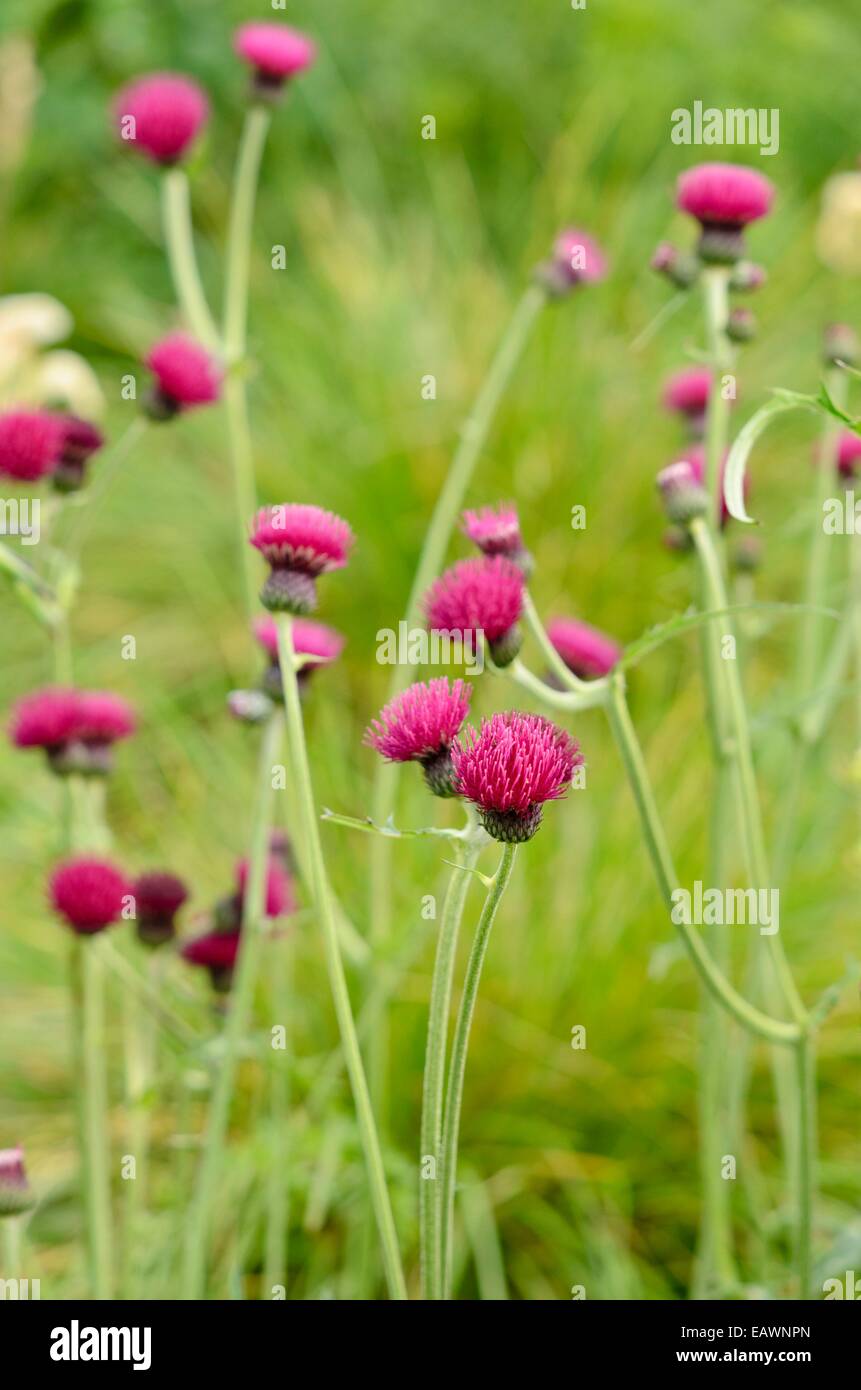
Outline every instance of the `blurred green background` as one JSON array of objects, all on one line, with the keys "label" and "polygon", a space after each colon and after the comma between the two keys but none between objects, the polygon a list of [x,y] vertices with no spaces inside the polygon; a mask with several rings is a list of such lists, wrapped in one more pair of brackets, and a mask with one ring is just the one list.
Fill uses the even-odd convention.
[{"label": "blurred green background", "polygon": [[[858,156],[858,19],[841,0],[726,0],[718,6],[619,0],[574,11],[565,0],[463,0],[443,6],[424,0],[300,0],[275,14],[316,37],[321,56],[276,116],[264,161],[251,264],[250,394],[261,499],[314,501],[348,516],[359,537],[350,570],[325,581],[320,616],[348,635],[344,659],[316,676],[307,711],[318,801],[355,815],[368,811],[373,760],[360,735],[383,698],[389,671],[375,662],[376,632],[401,617],[424,530],[463,420],[520,291],[562,224],[594,233],[612,261],[608,280],[544,312],[496,423],[470,501],[516,500],[538,566],[533,591],[543,614],[577,613],[625,642],[690,603],[692,566],[664,549],[653,475],[681,446],[678,426],[657,407],[662,378],[703,345],[696,297],[641,349],[634,342],[672,293],[647,267],[658,239],[690,243],[692,228],[671,207],[675,174],[698,159],[740,153],[671,145],[670,112],[693,103],[780,109],[780,154],[742,153],[777,183],[776,211],[749,238],[770,279],[752,303],[762,329],[739,363],[742,420],[775,385],[815,390],[822,325],[835,318],[859,324],[859,284],[836,278],[816,259],[814,233],[823,182]],[[588,761],[588,790],[549,810],[542,833],[523,853],[490,949],[474,1031],[461,1136],[465,1218],[459,1293],[562,1300],[580,1283],[590,1298],[686,1297],[700,1207],[695,1113],[699,991],[657,897],[617,758],[599,714],[585,714],[576,728]],[[170,866],[194,885],[189,921],[226,890],[246,842],[256,734],[230,721],[224,697],[261,669],[244,621],[223,416],[211,409],[149,434],[92,520],[74,629],[76,678],[126,694],[141,712],[141,733],[122,749],[109,800],[117,857],[131,869]],[[153,0],[6,0],[0,25],[7,69],[21,73],[31,43],[40,85],[31,126],[4,122],[0,294],[39,290],[60,298],[76,319],[71,345],[93,362],[108,398],[108,433],[119,435],[135,407],[120,400],[120,378],[177,318],[162,250],[156,173],[114,141],[106,112],[114,91],[134,74],[164,68],[189,72],[208,88],[214,115],[190,173],[202,276],[216,304],[245,79],[229,43],[235,22],[273,14],[263,3]],[[45,1298],[83,1291],[65,1006],[66,939],[44,909],[44,880],[57,850],[56,787],[35,759],[0,750],[0,1092],[0,1147],[22,1141],[43,1203],[30,1229]],[[291,1298],[348,1297],[381,1291],[367,1239],[363,1174],[347,1096],[339,1089],[322,1115],[307,1095],[337,1038],[314,921],[301,920],[293,933],[294,1121],[291,1132]],[[847,698],[803,797],[800,847],[781,906],[784,942],[808,1000],[838,976],[857,941],[858,790],[848,772],[858,730]],[[385,1136],[402,1240],[416,1275],[415,1161],[431,948],[421,895],[442,891],[440,853],[396,845],[395,934],[377,968],[417,945],[392,1006]],[[631,695],[684,883],[702,875],[710,789],[696,638],[691,636],[664,648],[636,671]],[[821,1039],[819,1256],[858,1229],[857,1000],[844,1000]],[[797,600],[810,512],[813,417],[776,427],[755,455],[752,504],[766,552],[757,592],[770,599]],[[733,1199],[744,1277],[775,1294],[786,1293],[788,1235],[767,1053],[756,1049],[749,1134]],[[214,1289],[249,1289],[259,1263],[263,1221],[260,1177],[272,1148],[259,1067],[247,1066],[219,1222]],[[170,1292],[170,1264],[191,1176],[183,1140],[200,1123],[199,1065],[165,1061],[171,1103],[156,1107],[155,1209],[140,1256],[149,1297]],[[779,719],[796,629],[786,620],[765,631],[748,663],[769,817],[779,799],[789,746]],[[4,592],[0,706],[51,677],[44,635]],[[326,828],[334,883],[360,931],[367,933],[367,841]],[[202,983],[178,962],[170,970],[205,1030],[213,1024]],[[112,1045],[115,1155],[125,1151],[119,1029]],[[433,810],[409,776],[402,820],[422,824]],[[485,677],[476,694],[477,713],[512,702],[512,693]],[[586,533],[569,529],[573,504],[587,506]],[[137,638],[137,661],[120,659],[124,634]],[[287,270],[269,268],[274,245],[286,246]],[[436,375],[437,400],[422,400],[421,378]],[[587,1050],[570,1048],[574,1025],[587,1027]],[[436,117],[437,140],[420,139],[426,114]]]}]

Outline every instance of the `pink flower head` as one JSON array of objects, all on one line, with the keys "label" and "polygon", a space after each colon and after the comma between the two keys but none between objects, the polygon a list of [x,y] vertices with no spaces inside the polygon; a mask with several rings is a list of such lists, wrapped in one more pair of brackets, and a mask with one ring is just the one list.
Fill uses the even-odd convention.
[{"label": "pink flower head", "polygon": [[[314,661],[302,668],[299,674],[310,672],[316,664],[329,664],[337,659],[344,647],[345,639],[338,631],[324,624],[305,619],[296,619],[292,625],[293,643],[295,654],[312,657]],[[253,629],[256,638],[274,663],[278,663],[279,656],[278,651],[277,624],[269,614],[255,621]]]},{"label": "pink flower head", "polygon": [[849,430],[845,430],[840,433],[838,441],[837,460],[838,473],[843,477],[850,479],[855,477],[861,460],[861,436]]},{"label": "pink flower head", "polygon": [[[266,897],[265,915],[271,919],[293,913],[296,909],[296,902],[291,879],[280,858],[270,853],[267,870]],[[248,882],[249,862],[244,858],[236,866],[236,880],[240,896],[240,905],[244,896]]]},{"label": "pink flower head", "polygon": [[547,630],[550,641],[569,669],[581,679],[599,678],[608,674],[622,657],[622,648],[616,642],[585,622],[561,617],[551,620]]},{"label": "pink flower head", "polygon": [[677,184],[676,206],[693,216],[705,226],[720,225],[739,228],[763,217],[770,211],[774,194],[774,186],[769,180],[753,169],[728,163],[713,162],[695,166],[680,175]]},{"label": "pink flower head", "polygon": [[203,967],[209,970],[213,988],[220,993],[227,992],[231,984],[240,944],[240,933],[236,931],[212,931],[184,943],[181,948],[181,955],[188,963]]},{"label": "pink flower head", "polygon": [[250,22],[239,27],[234,36],[234,50],[251,65],[255,72],[257,91],[261,88],[278,90],[286,80],[309,68],[316,56],[316,46],[307,36],[285,25],[268,22]]},{"label": "pink flower head", "polygon": [[678,371],[669,377],[664,386],[662,401],[665,409],[690,417],[702,417],[707,409],[712,379],[712,372],[706,367],[694,367]]},{"label": "pink flower head", "polygon": [[47,687],[22,698],[14,708],[10,730],[11,741],[18,748],[41,748],[49,751],[60,748],[74,737],[78,710],[79,692],[59,687]]},{"label": "pink flower head", "polygon": [[35,1206],[35,1198],[27,1179],[24,1162],[24,1152],[20,1145],[14,1148],[0,1150],[0,1218],[16,1216]]},{"label": "pink flower head", "polygon": [[464,559],[442,574],[425,595],[424,604],[429,629],[476,637],[483,632],[494,659],[499,665],[508,664],[515,656],[520,644],[518,625],[523,610],[524,577],[522,572],[507,556],[495,556]]},{"label": "pink flower head", "polygon": [[323,573],[344,567],[355,538],[348,523],[334,514],[312,505],[282,504],[260,509],[253,522],[250,543],[261,552],[272,569],[261,595],[262,602],[269,610],[306,614],[316,606],[316,578]]},{"label": "pink flower head", "polygon": [[[693,515],[700,515],[704,512],[706,463],[705,448],[700,442],[689,446],[682,457],[669,465],[658,474],[657,483],[662,494],[671,520],[683,523],[690,520]],[[719,524],[723,528],[731,518],[723,494],[723,481],[728,454],[728,450],[722,458],[720,470],[720,493]],[[748,496],[749,480],[746,476],[744,486],[744,496]]]},{"label": "pink flower head", "polygon": [[553,247],[552,262],[560,283],[566,289],[582,284],[599,282],[607,274],[607,260],[596,241],[583,231],[575,228],[568,228],[558,235]]},{"label": "pink flower head", "polygon": [[59,463],[63,447],[64,433],[61,417],[42,410],[23,409],[6,411],[0,415],[0,474],[24,482],[34,482],[55,470]]},{"label": "pink flower head", "polygon": [[531,558],[525,548],[521,536],[519,518],[515,507],[511,505],[502,505],[498,507],[484,507],[476,511],[468,510],[463,513],[462,526],[465,535],[485,555],[505,555],[528,576],[531,569]]},{"label": "pink flower head", "polygon": [[109,863],[98,858],[82,857],[62,863],[53,873],[50,883],[50,894],[53,907],[78,934],[93,934],[103,929],[120,917],[126,896],[133,896],[131,885],[122,873]]},{"label": "pink flower head", "polygon": [[114,112],[120,137],[142,150],[155,162],[162,165],[173,165],[181,159],[206,123],[209,113],[209,105],[206,95],[197,83],[182,75],[171,73],[156,73],[138,79],[124,88],[116,98]]},{"label": "pink flower head", "polygon": [[170,872],[154,871],[142,874],[133,882],[132,889],[135,901],[137,935],[143,943],[150,946],[158,946],[172,939],[175,933],[175,916],[189,896],[188,888],[180,878]]},{"label": "pink flower head", "polygon": [[111,746],[115,742],[130,735],[135,729],[134,713],[125,701],[107,692],[85,692],[56,687],[48,687],[22,699],[15,708],[10,731],[12,742],[19,748],[39,747],[47,752],[51,768],[59,774],[101,775],[111,770]]},{"label": "pink flower head", "polygon": [[53,476],[54,488],[65,493],[78,490],[84,483],[87,462],[92,455],[103,447],[105,441],[102,432],[90,422],[68,414],[60,417],[63,434],[60,459]]},{"label": "pink flower head", "polygon": [[430,681],[414,683],[383,708],[378,719],[372,720],[363,741],[391,762],[417,761],[423,766],[428,787],[437,795],[450,797],[453,793],[450,748],[469,711],[471,688],[458,678],[450,687],[448,677],[441,677]]},{"label": "pink flower head", "polygon": [[508,842],[520,842],[530,839],[539,828],[544,803],[564,796],[570,785],[575,769],[584,763],[578,744],[563,730],[541,716],[512,711],[483,720],[480,731],[468,729],[451,745],[456,791],[476,806],[485,829],[493,838]]},{"label": "pink flower head", "polygon": [[153,373],[156,379],[154,394],[147,407],[152,419],[161,420],[170,418],[178,412],[217,401],[221,392],[222,375],[220,367],[206,349],[186,334],[175,331],[159,341],[150,351],[144,363]]}]

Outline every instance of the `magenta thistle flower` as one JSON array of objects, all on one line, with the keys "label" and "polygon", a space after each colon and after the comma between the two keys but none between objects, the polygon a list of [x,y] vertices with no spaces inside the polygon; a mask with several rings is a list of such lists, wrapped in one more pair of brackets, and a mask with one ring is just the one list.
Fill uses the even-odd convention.
[{"label": "magenta thistle flower", "polygon": [[557,236],[550,259],[538,267],[537,276],[549,294],[555,298],[563,296],[579,285],[600,282],[607,273],[606,257],[594,239],[584,232],[575,228],[568,228]]},{"label": "magenta thistle flower", "polygon": [[702,230],[698,251],[702,260],[720,263],[734,263],[744,255],[743,229],[750,223],[763,217],[771,210],[775,186],[766,178],[753,169],[727,163],[714,162],[696,166],[684,172],[678,179],[676,201],[679,208],[693,216],[700,222]]},{"label": "magenta thistle flower", "polygon": [[50,896],[54,908],[79,935],[90,935],[102,930],[120,917],[127,897],[134,896],[131,885],[122,873],[111,864],[98,858],[80,857],[61,864],[54,872],[50,881]]},{"label": "magenta thistle flower", "polygon": [[181,160],[208,120],[209,105],[206,95],[196,82],[180,74],[161,72],[139,78],[121,90],[115,101],[114,113],[121,138],[141,150],[153,161],[164,166],[170,166]]},{"label": "magenta thistle flower", "polygon": [[545,802],[562,798],[570,786],[575,770],[584,763],[577,742],[566,732],[541,716],[512,711],[483,720],[480,731],[469,728],[453,743],[451,752],[455,775],[455,791],[477,807],[482,825],[492,837],[505,842],[523,842],[533,837],[540,825]]},{"label": "magenta thistle flower", "polygon": [[524,577],[521,570],[504,555],[463,560],[442,574],[429,589],[423,601],[430,630],[477,637],[482,632],[487,641],[494,661],[499,666],[507,665],[514,659],[522,643],[518,625],[523,609]]},{"label": "magenta thistle flower", "polygon": [[23,698],[15,707],[10,728],[11,741],[19,748],[39,747],[46,751],[51,769],[58,774],[105,775],[112,769],[112,744],[132,734],[136,726],[133,710],[123,699],[107,692],[85,692],[57,687],[48,687]]},{"label": "magenta thistle flower", "polygon": [[468,510],[463,513],[462,526],[465,535],[483,554],[491,556],[499,554],[506,556],[522,570],[527,577],[531,574],[532,560],[523,543],[517,509],[512,505],[501,505],[495,508],[487,506],[476,511]]},{"label": "magenta thistle flower", "polygon": [[707,409],[712,380],[711,370],[702,366],[681,370],[671,375],[666,381],[662,395],[662,403],[665,409],[685,416],[695,423],[701,422]]},{"label": "magenta thistle flower", "polygon": [[254,77],[254,96],[277,98],[287,80],[306,70],[316,58],[316,45],[305,35],[283,24],[262,22],[253,22],[240,26],[234,36],[234,50],[252,66]]},{"label": "magenta thistle flower", "polygon": [[378,719],[372,720],[363,741],[392,763],[415,761],[421,764],[428,787],[436,795],[446,797],[454,795],[451,746],[469,712],[471,688],[458,678],[451,686],[447,677],[414,683],[383,708]]},{"label": "magenta thistle flower", "polygon": [[24,1153],[21,1146],[15,1148],[0,1150],[0,1218],[17,1216],[34,1207],[36,1199],[27,1179],[24,1162]]},{"label": "magenta thistle flower", "polygon": [[54,471],[58,466],[63,448],[64,432],[61,417],[42,410],[20,409],[0,413],[0,474],[22,482],[34,482]]},{"label": "magenta thistle flower", "polygon": [[[709,509],[705,485],[706,458],[704,445],[697,443],[691,445],[682,457],[661,470],[657,477],[657,484],[663,498],[667,515],[671,521],[684,525],[696,516],[705,515]],[[723,480],[728,453],[722,459],[720,470],[720,490],[719,525],[723,528],[731,518],[723,494]],[[746,476],[744,484],[744,497],[749,495],[749,480]]]},{"label": "magenta thistle flower", "polygon": [[157,947],[173,939],[176,930],[175,919],[177,913],[189,896],[189,890],[182,880],[172,873],[161,871],[151,871],[141,875],[133,882],[132,891],[135,899],[136,927],[139,940],[147,946]]},{"label": "magenta thistle flower", "polygon": [[174,332],[159,341],[150,351],[145,360],[145,364],[155,376],[154,388],[144,407],[151,418],[158,421],[170,419],[179,412],[217,401],[221,393],[222,375],[221,368],[208,351],[192,338],[182,332]]},{"label": "magenta thistle flower", "polygon": [[840,476],[850,480],[856,476],[861,455],[861,436],[849,430],[844,430],[839,434],[837,453],[837,466]]},{"label": "magenta thistle flower", "polygon": [[61,419],[63,434],[60,458],[52,479],[54,487],[61,492],[77,491],[84,485],[87,462],[93,454],[103,447],[105,441],[102,432],[90,422],[71,415],[63,415]]},{"label": "magenta thistle flower", "polygon": [[547,634],[552,644],[566,665],[575,675],[584,680],[606,676],[621,659],[623,652],[620,645],[597,629],[582,621],[561,617],[552,620],[548,625]]},{"label": "magenta thistle flower", "polygon": [[[314,658],[299,668],[297,676],[301,694],[305,690],[310,676],[316,666],[329,664],[337,659],[344,647],[345,639],[338,631],[324,624],[305,619],[297,619],[293,622],[292,633],[294,650],[297,656],[304,656]],[[269,614],[255,621],[253,628],[255,637],[267,653],[271,661],[263,677],[263,689],[272,699],[280,700],[283,694],[279,662],[277,624]]]},{"label": "magenta thistle flower", "polygon": [[[285,870],[284,864],[280,856],[272,853],[271,848],[267,869],[265,916],[274,918],[295,913],[297,905],[291,877]],[[236,877],[239,899],[239,913],[240,917],[249,874],[249,863],[245,858],[238,862],[236,869]]]},{"label": "magenta thistle flower", "polygon": [[225,993],[229,991],[232,981],[240,944],[240,934],[238,930],[228,931],[211,931],[184,943],[181,947],[180,954],[190,964],[203,967],[209,971],[213,989],[219,993]]},{"label": "magenta thistle flower", "polygon": [[268,609],[302,615],[312,612],[317,603],[316,580],[322,573],[344,567],[354,541],[353,533],[348,523],[332,513],[312,505],[283,504],[261,509],[253,521],[250,543],[261,552],[270,566],[270,572],[261,594],[261,600]]}]

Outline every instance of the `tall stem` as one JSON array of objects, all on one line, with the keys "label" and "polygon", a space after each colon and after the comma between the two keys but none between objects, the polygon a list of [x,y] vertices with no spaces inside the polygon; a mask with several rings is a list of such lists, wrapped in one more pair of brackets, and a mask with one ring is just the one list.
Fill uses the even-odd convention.
[{"label": "tall stem", "polygon": [[292,1062],[289,1011],[291,997],[292,955],[290,938],[275,935],[267,943],[268,963],[271,980],[272,1020],[280,1019],[286,1035],[284,1048],[271,1048],[268,1070],[269,1115],[272,1137],[266,1185],[266,1229],[264,1259],[263,1297],[271,1299],[273,1286],[287,1284],[290,1179],[289,1174],[290,1152],[289,1148],[290,1074]]},{"label": "tall stem", "polygon": [[107,1115],[106,1048],[104,1010],[104,980],[102,963],[98,956],[99,941],[78,935],[73,944],[72,971],[72,989],[76,1046],[80,1080],[79,1117],[88,1239],[88,1264],[91,1295],[95,1300],[106,1300],[112,1297],[112,1247]]},{"label": "tall stem", "polygon": [[706,487],[711,501],[710,516],[715,524],[720,515],[721,503],[721,464],[727,441],[729,412],[729,401],[724,398],[722,376],[732,366],[732,354],[726,331],[729,308],[729,270],[724,267],[710,267],[705,270],[702,276],[707,340],[712,376],[707,413],[705,443],[706,467]]},{"label": "tall stem", "polygon": [[441,1184],[440,1177],[446,1052],[449,1012],[459,932],[472,871],[481,848],[470,846],[465,852],[461,863],[452,870],[443,905],[430,995],[420,1137],[421,1165],[432,1159],[433,1171],[420,1177],[420,1242],[422,1295],[425,1300],[441,1299]]},{"label": "tall stem", "polygon": [[319,831],[319,823],[308,757],[297,678],[291,618],[280,614],[277,620],[279,656],[290,750],[311,873],[311,887],[323,933],[329,980],[365,1158],[372,1203],[377,1224],[390,1298],[402,1300],[407,1296],[393,1215],[387,1188],[382,1155],[352,1011]]},{"label": "tall stem", "polygon": [[[822,660],[822,637],[825,618],[822,612],[827,595],[828,579],[829,538],[824,527],[823,505],[834,489],[836,478],[836,455],[841,429],[839,420],[827,413],[823,421],[819,453],[815,470],[814,505],[808,552],[808,561],[803,600],[808,609],[802,616],[796,671],[796,691],[801,700],[814,689]],[[845,408],[848,394],[847,373],[832,366],[825,374],[825,388],[837,407]]]},{"label": "tall stem", "polygon": [[460,1119],[470,1032],[483,964],[493,923],[513,869],[517,845],[505,844],[482,910],[467,966],[454,1035],[446,1096],[442,1139],[441,1208],[440,1224],[441,1238],[442,1298],[450,1297],[455,1192]]},{"label": "tall stem", "polygon": [[243,900],[240,948],[234,976],[219,1068],[213,1090],[195,1191],[186,1226],[183,1285],[185,1300],[199,1299],[204,1295],[207,1255],[212,1212],[221,1175],[222,1162],[241,1041],[247,1027],[258,971],[263,934],[273,798],[273,768],[279,758],[283,732],[283,721],[279,711],[274,712],[263,731],[256,785],[248,874]]},{"label": "tall stem", "polygon": [[162,202],[164,235],[173,283],[183,315],[194,337],[211,350],[218,349],[219,335],[200,280],[193,242],[188,177],[182,168],[172,168],[164,174],[162,184]]},{"label": "tall stem", "polygon": [[799,1273],[799,1297],[806,1300],[812,1296],[811,1280],[812,1264],[812,1226],[816,1187],[816,1103],[815,1080],[815,1040],[811,1033],[807,1031],[796,1046],[797,1082],[799,1101],[799,1204],[797,1234],[797,1258]]}]

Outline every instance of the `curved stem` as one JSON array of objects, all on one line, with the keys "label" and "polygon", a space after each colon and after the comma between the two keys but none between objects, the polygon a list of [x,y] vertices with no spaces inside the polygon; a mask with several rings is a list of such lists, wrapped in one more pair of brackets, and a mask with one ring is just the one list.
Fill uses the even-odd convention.
[{"label": "curved stem", "polygon": [[272,772],[280,753],[284,720],[277,709],[267,723],[262,737],[255,795],[248,878],[243,899],[241,941],[231,992],[229,1011],[223,1037],[223,1050],[214,1086],[194,1196],[188,1216],[184,1249],[183,1295],[186,1300],[201,1299],[205,1290],[207,1254],[212,1211],[219,1182],[240,1046],[248,1022],[258,970],[263,932],[272,812],[273,783]]},{"label": "curved stem", "polygon": [[355,1026],[326,871],[303,725],[290,617],[281,613],[277,619],[279,656],[290,750],[311,873],[311,887],[323,933],[329,979],[364,1152],[372,1203],[379,1233],[389,1293],[393,1299],[404,1300],[407,1296],[393,1215],[387,1189],[383,1160]]},{"label": "curved stem", "polygon": [[183,316],[191,332],[198,341],[211,350],[216,350],[219,345],[219,335],[202,287],[195,254],[191,219],[189,186],[186,172],[179,167],[170,169],[162,177],[162,203],[164,236],[173,283]]},{"label": "curved stem", "polygon": [[447,1087],[442,1140],[441,1207],[440,1226],[441,1240],[442,1298],[450,1297],[455,1187],[460,1120],[469,1038],[482,969],[492,926],[513,869],[517,846],[505,843],[500,861],[483,907],[467,966],[452,1046],[451,1063]]},{"label": "curved stem", "polygon": [[592,685],[576,676],[565,663],[550,640],[547,632],[537,613],[531,594],[525,589],[523,599],[523,612],[528,628],[532,633],[553,674],[571,691],[586,694],[592,689]]},{"label": "curved stem", "polygon": [[229,364],[235,363],[245,353],[250,252],[254,207],[263,151],[271,119],[271,108],[258,104],[248,108],[241,136],[234,181],[228,232],[223,331],[224,348]]},{"label": "curved stem", "polygon": [[420,1177],[420,1241],[422,1296],[429,1301],[441,1298],[441,1235],[440,1231],[441,1191],[440,1175],[446,1048],[452,985],[460,926],[470,881],[470,870],[474,868],[480,852],[480,846],[467,849],[460,864],[452,870],[443,905],[430,995],[420,1137],[420,1154],[422,1166],[432,1159],[433,1171]]},{"label": "curved stem", "polygon": [[80,1138],[88,1235],[88,1257],[91,1294],[95,1300],[106,1300],[112,1297],[112,1239],[107,1114],[106,1046],[104,1012],[104,978],[97,940],[79,936],[73,942],[72,983],[73,1008],[80,1087],[79,1108]]}]

